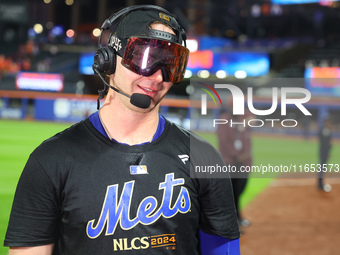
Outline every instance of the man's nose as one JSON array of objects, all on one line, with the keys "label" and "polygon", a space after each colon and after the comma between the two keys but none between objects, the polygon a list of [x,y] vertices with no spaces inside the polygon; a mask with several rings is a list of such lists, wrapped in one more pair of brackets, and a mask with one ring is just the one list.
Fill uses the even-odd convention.
[{"label": "man's nose", "polygon": [[156,72],[149,76],[148,77],[148,78],[157,82],[158,83],[162,82],[163,80],[163,76],[161,68],[160,70],[159,68]]}]

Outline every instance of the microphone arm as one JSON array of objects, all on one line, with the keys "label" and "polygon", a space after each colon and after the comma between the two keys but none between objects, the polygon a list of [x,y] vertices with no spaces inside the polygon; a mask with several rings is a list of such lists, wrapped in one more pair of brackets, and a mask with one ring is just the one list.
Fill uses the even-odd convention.
[{"label": "microphone arm", "polygon": [[[121,91],[107,83],[104,78],[94,65],[93,64],[93,69],[96,74],[100,77],[104,84],[118,93],[119,93],[129,98],[130,98],[130,103],[137,107],[144,109],[148,108],[149,107],[151,103],[151,99],[147,96],[143,94],[135,93],[131,95],[131,96]],[[100,106],[100,99],[103,99],[104,97],[105,88],[101,90],[98,90],[99,96],[97,99],[97,110],[99,110]]]},{"label": "microphone arm", "polygon": [[[130,98],[130,96],[123,92],[118,90],[118,89],[112,86],[106,82],[104,78],[97,69],[98,68],[93,68],[93,69],[101,79],[105,85],[109,87],[115,91],[125,96]],[[105,89],[99,91],[101,91],[101,92]]]}]

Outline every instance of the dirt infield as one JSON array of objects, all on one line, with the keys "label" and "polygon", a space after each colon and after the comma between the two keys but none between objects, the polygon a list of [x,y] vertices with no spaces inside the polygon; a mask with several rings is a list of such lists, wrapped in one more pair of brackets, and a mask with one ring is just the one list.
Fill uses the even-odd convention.
[{"label": "dirt infield", "polygon": [[250,204],[244,209],[243,213],[245,217],[251,219],[251,225],[245,229],[240,240],[241,244],[241,255],[331,255],[340,254],[340,179],[326,179],[325,183],[332,184],[332,191],[328,193],[320,191],[316,189],[316,179],[310,179],[278,179],[272,182],[270,186],[262,193]]}]

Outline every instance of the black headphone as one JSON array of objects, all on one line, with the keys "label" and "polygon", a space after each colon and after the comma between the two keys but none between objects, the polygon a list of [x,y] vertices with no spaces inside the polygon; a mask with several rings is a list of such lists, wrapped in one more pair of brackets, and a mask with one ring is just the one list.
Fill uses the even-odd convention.
[{"label": "black headphone", "polygon": [[[100,73],[102,73],[106,75],[110,75],[114,73],[116,68],[116,51],[112,47],[107,45],[103,47],[101,44],[101,40],[104,30],[111,30],[111,34],[115,31],[120,21],[128,14],[136,10],[149,10],[147,9],[156,10],[162,12],[170,16],[173,15],[163,8],[153,5],[137,5],[133,6],[127,7],[112,15],[107,19],[104,22],[101,27],[101,32],[98,43],[99,47],[94,56],[94,60],[93,69]],[[180,33],[179,38],[185,42],[186,37],[184,29],[180,29]]]}]

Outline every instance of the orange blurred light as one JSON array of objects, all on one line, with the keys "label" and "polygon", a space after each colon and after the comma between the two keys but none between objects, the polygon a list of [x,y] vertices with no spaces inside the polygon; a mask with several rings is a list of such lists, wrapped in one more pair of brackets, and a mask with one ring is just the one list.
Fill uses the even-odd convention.
[{"label": "orange blurred light", "polygon": [[66,36],[71,38],[71,36],[72,38],[75,34],[74,30],[70,29],[69,28],[66,32]]},{"label": "orange blurred light", "polygon": [[209,50],[204,50],[206,51],[201,51],[191,52],[189,55],[188,68],[199,68],[208,69],[212,67],[213,65],[213,52]]}]

